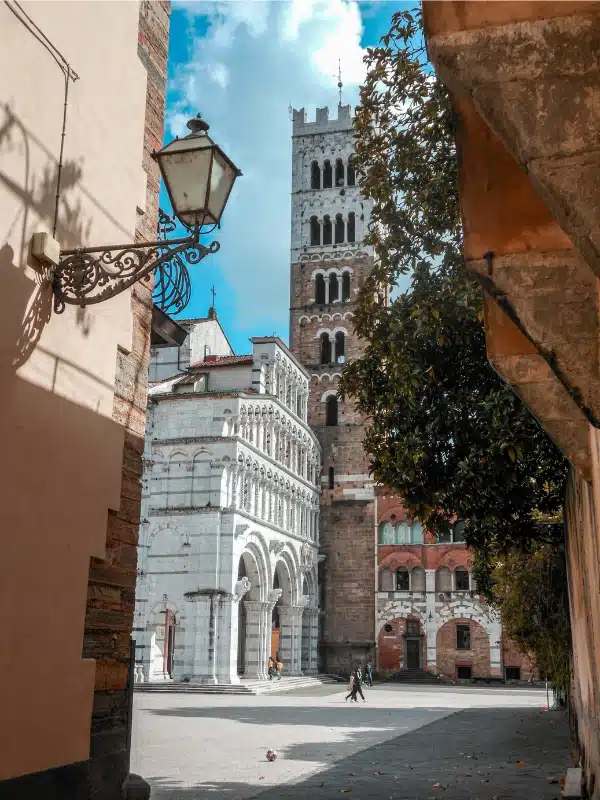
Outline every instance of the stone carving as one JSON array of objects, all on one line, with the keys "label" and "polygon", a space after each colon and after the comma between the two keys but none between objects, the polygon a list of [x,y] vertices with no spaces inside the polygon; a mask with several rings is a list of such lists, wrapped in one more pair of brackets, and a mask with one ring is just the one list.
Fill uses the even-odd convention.
[{"label": "stone carving", "polygon": [[268,592],[267,598],[267,602],[275,604],[280,598],[282,594],[283,590],[281,589],[273,589]]},{"label": "stone carving", "polygon": [[234,591],[234,600],[239,601],[251,588],[251,583],[247,577],[243,577],[235,584]]},{"label": "stone carving", "polygon": [[303,595],[299,598],[298,605],[298,606],[302,608],[306,608],[310,603],[310,596],[308,595]]},{"label": "stone carving", "polygon": [[276,556],[282,552],[285,547],[285,543],[274,540],[269,543],[269,552],[273,553]]},{"label": "stone carving", "polygon": [[324,554],[318,554],[317,557],[317,562],[318,564],[323,563],[326,559],[326,555]]},{"label": "stone carving", "polygon": [[313,547],[306,543],[301,545],[300,552],[301,570],[308,571],[312,569],[315,563],[315,552]]},{"label": "stone carving", "polygon": [[235,529],[234,536],[235,540],[236,539],[244,535],[247,530],[249,529],[250,525],[248,524],[238,524]]}]

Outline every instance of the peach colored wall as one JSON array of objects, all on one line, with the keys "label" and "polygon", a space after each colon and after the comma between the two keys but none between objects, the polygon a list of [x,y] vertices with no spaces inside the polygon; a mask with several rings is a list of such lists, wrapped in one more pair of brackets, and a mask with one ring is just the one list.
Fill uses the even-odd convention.
[{"label": "peach colored wall", "polygon": [[[64,76],[48,51],[2,3],[0,13],[3,44],[0,55],[0,365],[2,465],[3,556],[0,560],[0,604],[6,610],[0,652],[0,705],[3,723],[0,733],[0,780],[88,758],[95,663],[81,658],[90,555],[103,557],[108,508],[118,509],[123,452],[123,429],[112,420],[117,349],[131,349],[132,321],[129,294],[85,310],[68,308],[62,316],[52,313],[50,291],[34,271],[28,251],[31,235],[37,231],[51,231],[64,99]],[[70,84],[57,236],[63,247],[133,241],[137,206],[144,209],[146,179],[142,168],[146,75],[137,55],[138,3],[24,2],[23,8],[78,73],[80,80]]]}]

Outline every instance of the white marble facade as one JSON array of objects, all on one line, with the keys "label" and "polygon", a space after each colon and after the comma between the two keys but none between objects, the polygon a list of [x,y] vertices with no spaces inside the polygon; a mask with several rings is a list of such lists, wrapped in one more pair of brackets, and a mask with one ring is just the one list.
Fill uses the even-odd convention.
[{"label": "white marble facade", "polygon": [[153,386],[149,402],[134,631],[138,680],[187,680],[206,683],[236,683],[243,678],[265,678],[275,629],[279,637],[278,649],[287,675],[312,674],[317,672],[318,609],[317,573],[319,526],[320,447],[307,422],[308,375],[278,338],[253,339],[253,354],[245,357],[219,357],[189,369],[185,375]]}]

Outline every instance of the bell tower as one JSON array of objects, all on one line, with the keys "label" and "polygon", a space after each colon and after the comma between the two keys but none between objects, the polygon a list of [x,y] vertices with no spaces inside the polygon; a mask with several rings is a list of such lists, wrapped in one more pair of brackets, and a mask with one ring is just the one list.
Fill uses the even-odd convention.
[{"label": "bell tower", "polygon": [[323,446],[321,486],[321,544],[320,585],[321,593],[320,668],[333,672],[345,672],[374,656],[376,585],[375,567],[376,547],[376,515],[374,489],[363,447],[365,421],[350,405],[344,406],[337,398],[339,378],[345,362],[362,354],[362,343],[354,333],[352,319],[358,294],[374,263],[372,248],[363,244],[370,215],[370,202],[361,196],[353,164],[354,132],[350,106],[339,104],[337,119],[329,119],[328,108],[316,109],[316,122],[307,122],[304,109],[293,110],[290,348],[311,375],[308,421]]}]

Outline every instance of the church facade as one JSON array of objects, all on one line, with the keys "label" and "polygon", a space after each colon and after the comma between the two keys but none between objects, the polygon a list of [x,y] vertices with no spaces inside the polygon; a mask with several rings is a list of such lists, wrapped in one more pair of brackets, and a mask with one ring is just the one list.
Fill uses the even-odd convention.
[{"label": "church facade", "polygon": [[353,164],[354,134],[350,106],[339,105],[336,119],[330,119],[327,108],[316,110],[316,121],[308,123],[304,109],[293,111],[292,168],[292,210],[290,348],[311,376],[307,418],[322,447],[323,473],[321,480],[321,549],[324,559],[320,567],[320,667],[326,671],[344,674],[374,655],[376,639],[375,622],[376,582],[375,558],[377,525],[374,488],[363,446],[365,420],[351,407],[340,402],[336,393],[344,362],[361,354],[363,346],[353,331],[352,317],[358,294],[374,263],[372,248],[363,244],[370,215],[370,202],[361,196]]},{"label": "church facade", "polygon": [[[309,376],[279,338],[254,338],[250,355],[240,356],[204,352],[204,357],[173,377],[154,384],[150,390],[136,600],[135,634],[138,681],[185,680],[198,683],[233,684],[243,678],[266,678],[268,655],[279,654],[287,675],[317,673],[318,606],[317,573],[319,538],[319,488],[321,459],[319,443],[307,424]],[[205,319],[183,324],[191,332],[194,349],[202,339],[198,326],[214,327],[215,313]],[[228,344],[213,331],[211,342],[227,350]],[[163,353],[160,362],[176,363],[176,355]]]}]

